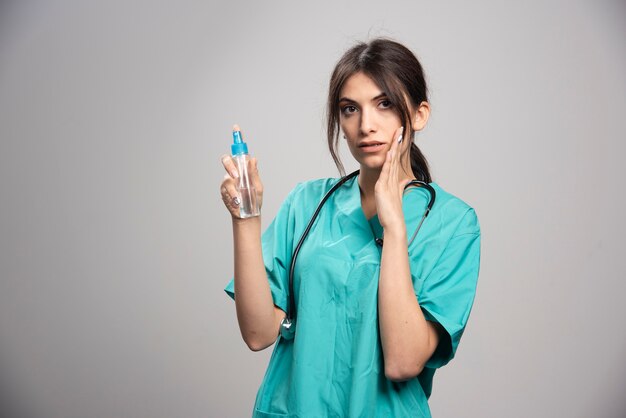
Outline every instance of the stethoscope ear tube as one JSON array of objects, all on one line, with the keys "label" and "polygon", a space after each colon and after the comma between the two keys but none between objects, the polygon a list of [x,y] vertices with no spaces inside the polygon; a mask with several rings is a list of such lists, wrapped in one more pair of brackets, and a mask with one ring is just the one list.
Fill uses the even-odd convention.
[{"label": "stethoscope ear tube", "polygon": [[[295,334],[296,313],[295,309],[294,280],[295,265],[298,254],[302,245],[314,223],[326,200],[342,185],[348,180],[359,174],[359,169],[340,179],[324,196],[318,205],[293,252],[289,270],[288,290],[289,294],[286,316],[281,322],[280,329],[280,335],[282,339],[290,340],[294,338]],[[404,187],[405,191],[408,187],[418,185],[428,190],[430,194],[430,198],[425,212],[408,245],[410,246],[422,225],[423,221],[430,212],[434,204],[436,195],[435,190],[426,182],[418,180],[412,180]],[[383,238],[377,238],[376,243],[381,246],[383,245]]]},{"label": "stethoscope ear tube", "polygon": [[408,248],[412,244],[416,237],[418,232],[420,229],[425,219],[430,212],[435,202],[436,193],[433,187],[427,183],[423,181],[417,180],[416,179],[411,181],[405,185],[404,190],[405,190],[409,187],[414,185],[418,185],[428,190],[430,194],[429,202],[420,222],[408,243]]}]

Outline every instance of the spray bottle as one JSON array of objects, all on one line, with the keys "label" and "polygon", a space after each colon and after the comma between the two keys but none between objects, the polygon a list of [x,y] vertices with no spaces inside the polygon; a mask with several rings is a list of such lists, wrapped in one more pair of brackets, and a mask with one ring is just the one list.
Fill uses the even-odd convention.
[{"label": "spray bottle", "polygon": [[233,125],[233,144],[231,145],[232,157],[236,165],[239,174],[238,189],[240,200],[240,218],[248,218],[260,215],[255,187],[250,181],[248,170],[249,157],[247,145],[242,139],[241,131],[238,125]]}]

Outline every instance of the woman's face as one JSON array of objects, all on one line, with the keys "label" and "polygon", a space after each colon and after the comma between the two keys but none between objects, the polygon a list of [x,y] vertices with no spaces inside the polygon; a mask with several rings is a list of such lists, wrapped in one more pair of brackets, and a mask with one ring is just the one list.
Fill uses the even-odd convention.
[{"label": "woman's face", "polygon": [[373,80],[362,72],[358,72],[348,78],[341,89],[339,102],[340,116],[340,127],[344,134],[351,153],[361,166],[361,169],[369,169],[380,170],[385,160],[387,151],[390,149],[395,131],[401,126],[401,120],[390,101]]}]

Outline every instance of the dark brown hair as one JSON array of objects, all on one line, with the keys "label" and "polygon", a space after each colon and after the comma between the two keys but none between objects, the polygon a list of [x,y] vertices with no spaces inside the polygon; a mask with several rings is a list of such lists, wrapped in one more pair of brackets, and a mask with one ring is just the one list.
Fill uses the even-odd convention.
[{"label": "dark brown hair", "polygon": [[[412,107],[416,108],[422,101],[428,101],[428,91],[425,80],[422,67],[415,55],[406,47],[395,41],[383,38],[378,38],[366,43],[359,43],[348,50],[341,58],[335,67],[330,80],[327,108],[327,135],[329,150],[341,175],[345,175],[345,171],[337,151],[339,140],[339,98],[341,90],[346,80],[355,73],[361,72],[370,77],[387,96],[404,125],[404,137],[413,140],[412,117],[407,99]],[[411,169],[418,180],[432,182],[427,161],[417,146],[412,142],[410,150]]]}]

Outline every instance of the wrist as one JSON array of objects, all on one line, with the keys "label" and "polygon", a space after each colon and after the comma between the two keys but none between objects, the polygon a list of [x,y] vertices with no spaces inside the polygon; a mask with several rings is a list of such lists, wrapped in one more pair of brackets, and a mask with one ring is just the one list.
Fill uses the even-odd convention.
[{"label": "wrist", "polygon": [[393,224],[388,226],[383,227],[384,240],[396,240],[394,239],[406,241],[407,236],[406,229],[405,225],[401,223],[397,224]]},{"label": "wrist", "polygon": [[242,229],[255,228],[260,227],[261,223],[261,215],[247,218],[242,218],[232,217],[232,224],[234,229]]}]

